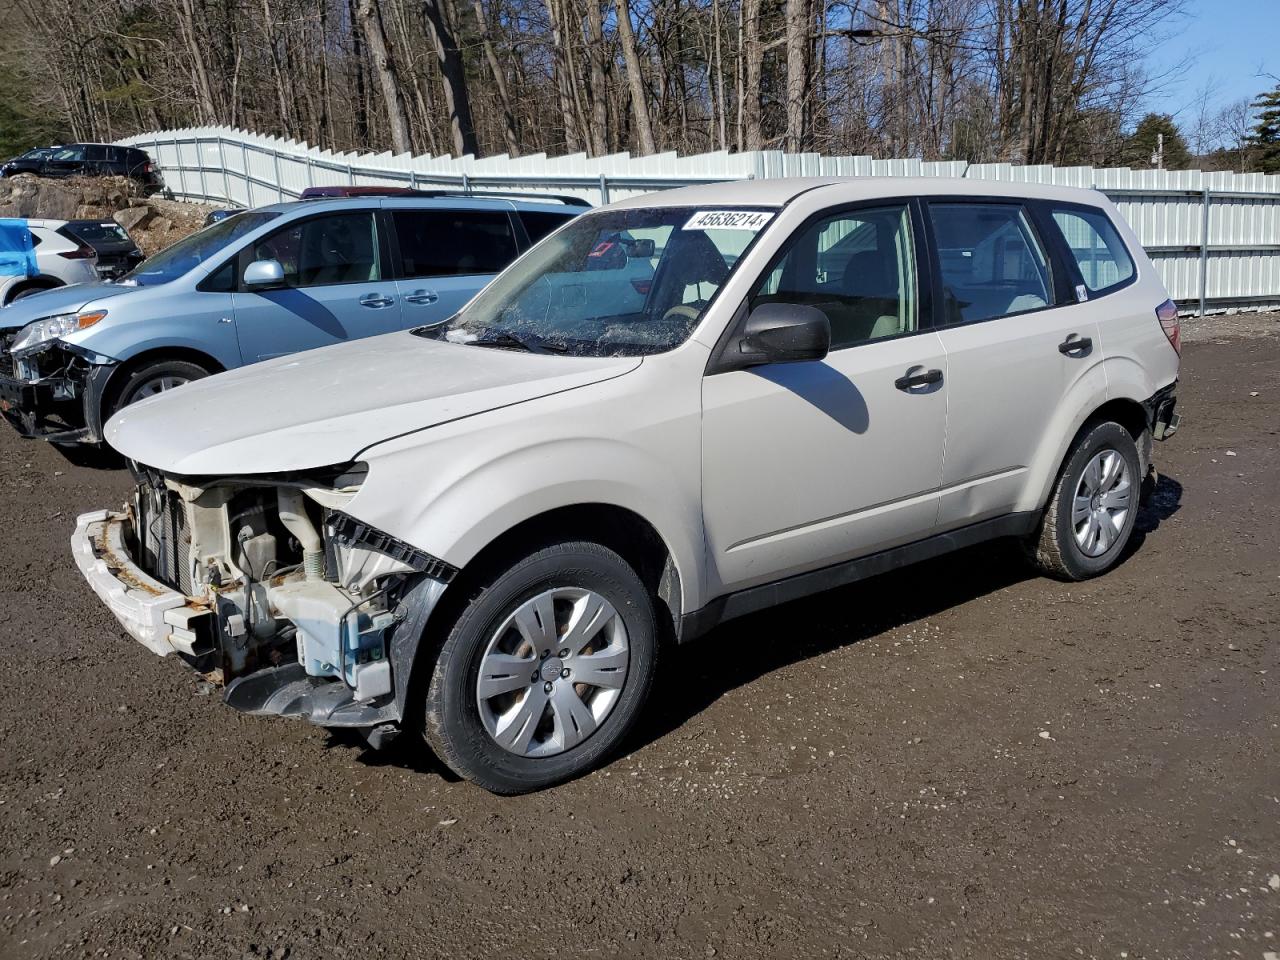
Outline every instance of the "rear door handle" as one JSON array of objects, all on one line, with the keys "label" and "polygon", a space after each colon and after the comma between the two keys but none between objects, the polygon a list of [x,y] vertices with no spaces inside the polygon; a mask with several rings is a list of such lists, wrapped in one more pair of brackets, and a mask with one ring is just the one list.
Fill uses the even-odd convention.
[{"label": "rear door handle", "polygon": [[920,366],[910,367],[906,374],[896,379],[893,383],[897,389],[908,392],[917,387],[940,383],[943,379],[943,372],[939,369],[921,370]]},{"label": "rear door handle", "polygon": [[1063,342],[1058,345],[1059,352],[1066,356],[1081,357],[1088,355],[1092,349],[1092,340],[1088,337],[1082,337],[1072,332]]},{"label": "rear door handle", "polygon": [[360,305],[372,308],[381,308],[393,305],[395,301],[393,297],[385,297],[376,293],[366,295],[359,300]]},{"label": "rear door handle", "polygon": [[438,301],[438,294],[430,290],[420,289],[413,292],[403,298],[406,302],[414,304],[429,304]]}]

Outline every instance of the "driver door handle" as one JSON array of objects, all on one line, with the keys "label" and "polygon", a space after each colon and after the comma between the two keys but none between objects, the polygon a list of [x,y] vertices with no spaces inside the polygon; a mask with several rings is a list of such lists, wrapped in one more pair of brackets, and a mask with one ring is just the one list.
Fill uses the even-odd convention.
[{"label": "driver door handle", "polygon": [[906,374],[896,379],[893,383],[897,389],[908,392],[917,387],[940,383],[943,379],[943,372],[939,369],[922,370],[918,365],[909,369]]},{"label": "driver door handle", "polygon": [[438,295],[434,291],[423,289],[418,289],[403,298],[405,302],[415,304],[429,304],[438,301]]},{"label": "driver door handle", "polygon": [[372,293],[366,295],[359,300],[360,305],[372,308],[380,308],[390,306],[394,304],[394,298],[383,296],[377,293]]}]

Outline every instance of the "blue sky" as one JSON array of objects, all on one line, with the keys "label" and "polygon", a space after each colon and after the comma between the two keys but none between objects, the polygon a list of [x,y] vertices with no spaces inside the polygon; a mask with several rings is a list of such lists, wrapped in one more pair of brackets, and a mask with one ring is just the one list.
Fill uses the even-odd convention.
[{"label": "blue sky", "polygon": [[1218,108],[1241,98],[1251,98],[1275,85],[1276,80],[1257,75],[1259,70],[1280,76],[1280,0],[1187,0],[1186,14],[1166,27],[1164,39],[1153,46],[1146,65],[1153,75],[1170,65],[1186,60],[1186,71],[1165,83],[1160,93],[1150,99],[1146,107],[1151,111],[1178,114],[1179,123],[1189,124],[1195,112],[1198,93],[1207,83],[1215,85],[1210,101]]}]

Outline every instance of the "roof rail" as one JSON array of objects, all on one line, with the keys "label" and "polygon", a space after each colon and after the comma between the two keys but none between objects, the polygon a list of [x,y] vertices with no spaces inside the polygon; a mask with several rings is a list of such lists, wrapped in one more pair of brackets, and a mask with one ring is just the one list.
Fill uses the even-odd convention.
[{"label": "roof rail", "polygon": [[531,193],[524,193],[516,191],[484,191],[437,189],[423,189],[389,186],[335,186],[314,186],[305,188],[299,195],[300,200],[354,197],[395,196],[404,197],[433,198],[449,197],[485,199],[514,199],[532,202],[557,202],[568,206],[591,207],[590,203],[582,198],[570,195]]}]

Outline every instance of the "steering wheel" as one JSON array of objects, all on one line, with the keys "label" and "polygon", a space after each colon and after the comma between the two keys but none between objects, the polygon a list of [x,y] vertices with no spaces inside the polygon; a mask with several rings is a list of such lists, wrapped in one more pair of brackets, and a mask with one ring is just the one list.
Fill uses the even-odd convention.
[{"label": "steering wheel", "polygon": [[671,308],[664,313],[662,319],[663,322],[677,318],[683,318],[691,322],[696,322],[700,316],[704,306],[697,306],[693,304],[680,304]]}]

